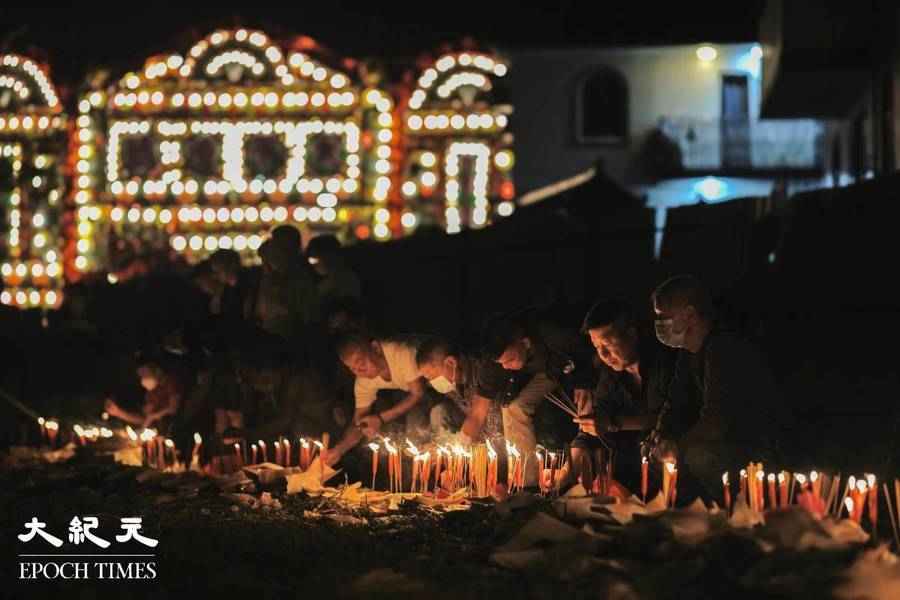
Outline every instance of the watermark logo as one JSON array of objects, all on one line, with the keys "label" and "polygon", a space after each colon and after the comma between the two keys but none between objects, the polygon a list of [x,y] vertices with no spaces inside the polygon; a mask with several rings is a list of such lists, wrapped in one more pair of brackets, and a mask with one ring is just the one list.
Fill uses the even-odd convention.
[{"label": "watermark logo", "polygon": [[[157,579],[156,554],[19,554],[20,559],[18,572],[20,580],[57,579],[114,579],[118,580]],[[92,516],[76,516],[71,519],[68,529],[68,542],[76,546],[89,543],[103,550],[110,548],[111,542],[94,533],[100,526],[99,518]],[[115,536],[115,541],[121,544],[136,542],[152,549],[158,546],[159,541],[142,534],[142,517],[121,517],[120,522],[122,533]],[[31,521],[24,524],[24,532],[17,535],[21,543],[31,543],[39,537],[55,548],[63,548],[65,541],[47,531],[47,524],[32,516]]]}]

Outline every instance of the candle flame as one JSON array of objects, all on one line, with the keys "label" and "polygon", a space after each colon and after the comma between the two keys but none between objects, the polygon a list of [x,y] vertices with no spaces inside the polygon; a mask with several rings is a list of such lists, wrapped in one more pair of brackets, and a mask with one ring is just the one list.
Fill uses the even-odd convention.
[{"label": "candle flame", "polygon": [[813,470],[814,471],[811,471],[809,476],[810,482],[815,483],[819,478],[819,474],[817,471]]},{"label": "candle flame", "polygon": [[852,513],[854,509],[854,504],[853,500],[849,497],[846,497],[844,501],[845,505],[847,509],[848,513]]},{"label": "candle flame", "polygon": [[864,480],[860,479],[857,483],[856,487],[858,491],[862,494],[866,494],[868,487],[867,482]]},{"label": "candle flame", "polygon": [[252,443],[251,446],[252,449],[255,450],[257,449],[257,445],[256,443]]},{"label": "candle flame", "polygon": [[107,421],[109,420],[109,416],[108,412],[105,411],[101,413],[101,418],[103,421]]},{"label": "candle flame", "polygon": [[390,443],[390,439],[388,438],[384,438],[383,441],[385,447],[387,451],[391,454],[396,454],[396,448]]},{"label": "candle flame", "polygon": [[765,473],[762,471],[758,471],[756,474],[756,476],[759,481],[763,481],[765,477]]},{"label": "candle flame", "polygon": [[258,440],[259,445],[261,448],[265,448],[266,446],[265,442],[262,440]]},{"label": "candle flame", "polygon": [[55,431],[59,429],[59,425],[57,421],[51,420],[45,421],[45,425],[48,430],[52,430]]},{"label": "candle flame", "polygon": [[303,438],[300,438],[300,442],[303,448],[307,448],[307,450],[310,446],[310,445],[309,441]]},{"label": "candle flame", "polygon": [[277,440],[274,442],[274,446],[279,449],[280,449],[281,445],[281,442]]},{"label": "candle flame", "polygon": [[673,474],[677,471],[675,462],[665,462],[665,467],[667,471],[671,474]]},{"label": "candle flame", "polygon": [[240,451],[241,448],[239,443],[235,443],[234,446],[235,450]]},{"label": "candle flame", "polygon": [[419,455],[419,451],[415,445],[407,438],[405,441],[408,447],[408,449],[414,456],[418,456]]},{"label": "candle flame", "polygon": [[741,469],[740,471],[740,475],[742,478],[746,478],[748,475],[746,469]]},{"label": "candle flame", "polygon": [[806,476],[802,473],[798,473],[797,475],[796,473],[795,479],[801,486],[805,484],[807,480]]},{"label": "candle flame", "polygon": [[137,441],[138,437],[138,436],[134,430],[128,425],[126,425],[126,431],[129,438],[133,441]]},{"label": "candle flame", "polygon": [[543,456],[540,451],[536,451],[535,454],[539,462],[543,462]]},{"label": "candle flame", "polygon": [[84,431],[82,427],[78,424],[76,424],[73,428],[73,429],[77,435],[82,436],[84,435]]},{"label": "candle flame", "polygon": [[874,489],[872,490],[876,489],[876,476],[873,474],[868,474],[867,477],[866,475],[869,488]]},{"label": "candle flame", "polygon": [[768,473],[767,479],[769,482],[774,483],[776,479],[776,478],[775,474],[771,473],[769,475]]},{"label": "candle flame", "polygon": [[498,456],[489,440],[485,440],[486,448],[487,446],[488,454],[490,459],[494,459]]},{"label": "candle flame", "polygon": [[45,420],[43,417],[39,417],[37,420],[38,424],[42,426],[45,424]]},{"label": "candle flame", "polygon": [[202,438],[199,432],[195,432],[194,436],[194,440],[196,444],[201,444],[202,442]]},{"label": "candle flame", "polygon": [[646,456],[645,456],[643,457],[642,458],[642,465],[644,464],[648,464],[648,460]]},{"label": "candle flame", "polygon": [[165,446],[169,448],[174,448],[175,445],[172,439],[166,439],[165,442]]},{"label": "candle flame", "polygon": [[855,476],[851,475],[848,480],[848,484],[850,490],[856,487],[856,480]]},{"label": "candle flame", "polygon": [[425,453],[421,455],[422,462],[423,461],[428,461],[430,458],[430,452],[425,452]]},{"label": "candle flame", "polygon": [[786,478],[784,473],[783,472],[778,474],[778,480],[779,484],[784,483]]},{"label": "candle flame", "polygon": [[379,445],[378,444],[373,442],[373,443],[368,444],[368,447],[374,452],[372,453],[377,453],[379,449]]},{"label": "candle flame", "polygon": [[[729,476],[728,472],[724,472],[722,476],[722,480],[723,484],[727,486],[729,483]],[[646,458],[645,461],[646,463]]]},{"label": "candle flame", "polygon": [[319,441],[315,441],[313,442],[321,451],[324,447],[324,444],[323,444]]},{"label": "candle flame", "polygon": [[100,435],[100,430],[97,426],[92,426],[90,429],[86,430],[86,435],[92,439],[96,439],[101,436]]},{"label": "candle flame", "polygon": [[109,429],[103,426],[100,430],[100,435],[105,438],[110,438],[114,436],[113,432]]},{"label": "candle flame", "polygon": [[140,439],[145,442],[153,440],[157,434],[155,430],[145,428],[140,435]]}]

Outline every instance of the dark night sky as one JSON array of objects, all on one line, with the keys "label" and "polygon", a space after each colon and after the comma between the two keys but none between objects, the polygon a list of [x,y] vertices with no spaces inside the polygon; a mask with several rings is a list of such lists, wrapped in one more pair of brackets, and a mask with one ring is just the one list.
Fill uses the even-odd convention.
[{"label": "dark night sky", "polygon": [[641,1],[591,2],[564,0],[544,6],[506,4],[490,1],[441,3],[423,2],[413,5],[393,2],[351,3],[337,1],[312,3],[247,1],[241,4],[207,3],[191,8],[187,2],[125,0],[112,5],[84,2],[58,7],[35,1],[9,0],[0,7],[0,49],[23,52],[36,47],[45,51],[58,81],[78,85],[86,71],[97,65],[109,65],[116,72],[139,68],[149,54],[172,51],[185,52],[194,39],[218,27],[238,25],[262,29],[277,38],[306,33],[341,56],[359,57],[374,56],[403,59],[469,35],[487,45],[522,47],[563,46],[748,41],[756,39],[756,28],[764,2],[757,0],[738,3],[714,2],[664,3]]}]

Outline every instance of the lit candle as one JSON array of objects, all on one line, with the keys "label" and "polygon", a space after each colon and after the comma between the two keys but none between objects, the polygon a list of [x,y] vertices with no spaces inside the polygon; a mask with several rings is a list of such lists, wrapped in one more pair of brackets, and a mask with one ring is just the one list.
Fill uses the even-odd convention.
[{"label": "lit candle", "polygon": [[848,514],[848,518],[852,519],[855,511],[854,502],[851,497],[844,497],[844,503]]},{"label": "lit candle", "polygon": [[41,430],[41,442],[42,444],[46,441],[47,437],[47,432],[45,424],[46,422],[43,417],[39,417],[37,420]]},{"label": "lit candle", "polygon": [[291,451],[292,451],[290,442],[286,439],[282,440],[283,456],[285,464],[284,467],[291,467]]},{"label": "lit candle", "polygon": [[866,500],[868,489],[867,481],[861,479],[856,482],[856,493],[853,497],[854,507],[854,512],[852,517],[855,522],[860,523],[865,509]]},{"label": "lit candle", "polygon": [[788,489],[786,472],[782,470],[782,472],[778,474],[779,490],[779,506],[783,508],[788,506]]},{"label": "lit candle", "polygon": [[869,490],[868,495],[868,514],[873,533],[877,531],[878,507],[878,491],[876,478],[874,474],[867,474],[867,482]]},{"label": "lit candle", "polygon": [[301,469],[305,471],[309,467],[310,461],[310,444],[305,438],[300,438],[300,442],[301,446],[300,451],[300,465]]},{"label": "lit candle", "polygon": [[647,457],[642,457],[641,470],[641,493],[643,502],[646,503],[646,499],[648,491],[649,465]]},{"label": "lit candle", "polygon": [[669,475],[668,488],[668,495],[671,499],[667,501],[669,506],[674,508],[677,496],[677,479],[678,471],[675,462],[665,462],[665,468]]},{"label": "lit candle", "polygon": [[191,469],[195,470],[199,469],[199,462],[200,452],[202,445],[202,438],[199,432],[195,432],[194,437],[194,444],[192,449],[191,464]]},{"label": "lit candle", "polygon": [[728,472],[724,472],[722,476],[723,488],[723,499],[724,505],[726,512],[730,512],[732,502],[731,501],[731,493],[729,481],[729,476]]},{"label": "lit candle", "polygon": [[375,486],[376,477],[378,466],[378,453],[379,447],[377,443],[371,443],[367,446],[372,450],[372,480],[371,489],[374,490]]},{"label": "lit candle", "polygon": [[165,461],[165,466],[167,467],[170,465],[169,460],[169,456],[171,456],[171,466],[175,467],[177,459],[175,452],[175,445],[172,439],[167,438],[165,441],[166,456]]},{"label": "lit candle", "polygon": [[268,462],[267,447],[264,441],[262,440],[258,440],[263,462]]},{"label": "lit candle", "polygon": [[760,511],[764,510],[764,487],[765,475],[764,471],[760,470],[756,472],[756,484],[754,490],[756,494],[756,510]]},{"label": "lit candle", "polygon": [[234,446],[236,458],[236,463],[238,468],[241,468],[243,465],[243,460],[242,456],[241,447],[239,443],[235,443]]},{"label": "lit candle", "polygon": [[[800,487],[801,492],[806,488],[807,484],[807,477],[802,473],[797,473],[793,478]],[[793,502],[793,494],[789,494],[789,502]]]},{"label": "lit candle", "polygon": [[78,424],[77,424],[72,428],[78,437],[80,446],[84,447],[86,445],[85,442],[84,431],[82,427]]},{"label": "lit candle", "polygon": [[750,506],[748,487],[748,473],[746,469],[740,469],[739,494],[742,495],[747,506]]},{"label": "lit candle", "polygon": [[496,486],[497,480],[497,470],[498,466],[497,461],[498,456],[489,440],[486,440],[486,445],[488,452],[487,494],[492,494]]},{"label": "lit candle", "polygon": [[812,491],[816,498],[821,497],[821,489],[822,481],[820,475],[817,471],[814,470],[810,472],[809,480],[811,484]]},{"label": "lit candle", "polygon": [[278,466],[283,464],[282,455],[282,449],[280,441],[276,440],[274,443],[275,457],[275,462]]},{"label": "lit candle", "polygon": [[422,459],[422,475],[420,479],[424,482],[423,493],[429,492],[430,483],[431,463],[431,456],[430,452],[425,452]]},{"label": "lit candle", "polygon": [[251,463],[255,465],[256,464],[258,464],[257,459],[258,451],[258,447],[256,443],[252,443],[251,446]]},{"label": "lit candle", "polygon": [[770,473],[767,478],[768,484],[768,500],[770,509],[774,509],[777,507],[776,484],[776,476],[774,473]]}]

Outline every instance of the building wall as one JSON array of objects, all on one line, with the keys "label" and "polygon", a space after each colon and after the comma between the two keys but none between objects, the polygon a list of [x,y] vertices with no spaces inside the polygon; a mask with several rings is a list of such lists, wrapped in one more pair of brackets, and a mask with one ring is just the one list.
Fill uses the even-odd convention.
[{"label": "building wall", "polygon": [[[661,117],[677,120],[694,121],[716,127],[721,115],[722,74],[748,74],[749,109],[752,122],[759,118],[761,87],[761,61],[755,44],[716,45],[718,57],[707,64],[697,59],[697,45],[616,49],[536,50],[506,51],[511,61],[508,83],[515,111],[512,121],[516,142],[517,165],[515,174],[518,190],[526,192],[583,171],[599,159],[610,177],[623,184],[634,183],[634,157],[649,133],[659,124]],[[629,117],[628,138],[623,144],[578,144],[575,135],[575,99],[580,83],[587,74],[598,67],[610,67],[619,71],[627,81],[629,94]],[[801,121],[766,123],[761,127],[796,127]]]}]

